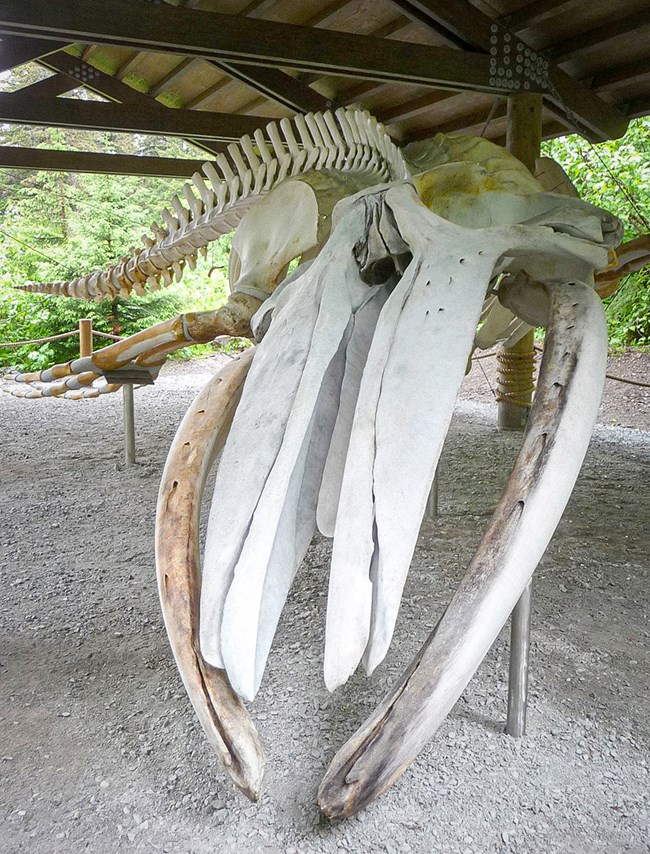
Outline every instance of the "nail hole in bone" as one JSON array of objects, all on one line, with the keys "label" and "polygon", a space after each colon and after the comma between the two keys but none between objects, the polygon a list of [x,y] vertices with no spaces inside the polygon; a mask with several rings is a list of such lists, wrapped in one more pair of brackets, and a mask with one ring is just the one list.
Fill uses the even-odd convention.
[{"label": "nail hole in bone", "polygon": [[578,307],[579,303],[576,303],[572,304],[572,307],[574,308]]},{"label": "nail hole in bone", "polygon": [[444,308],[440,307],[438,310],[438,312],[440,312],[444,311]]},{"label": "nail hole in bone", "polygon": [[575,327],[575,325],[569,325],[571,326],[567,326],[567,331],[570,330],[574,329]]},{"label": "nail hole in bone", "polygon": [[190,445],[190,441],[186,441],[184,444],[185,448],[186,447]]},{"label": "nail hole in bone", "polygon": [[466,259],[464,258],[460,258],[459,261],[460,264],[464,264],[466,261]]},{"label": "nail hole in bone", "polygon": [[564,386],[560,383],[558,382],[554,382],[556,383],[553,383],[553,388],[560,389]]}]

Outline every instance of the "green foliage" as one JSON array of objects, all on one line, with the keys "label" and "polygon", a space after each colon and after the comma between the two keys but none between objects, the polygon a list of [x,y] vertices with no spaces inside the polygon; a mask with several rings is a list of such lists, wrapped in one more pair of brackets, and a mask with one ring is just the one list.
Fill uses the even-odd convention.
[{"label": "green foliage", "polygon": [[[650,117],[631,122],[628,132],[622,139],[603,143],[595,146],[576,136],[544,143],[544,153],[561,163],[583,198],[616,214],[622,221],[625,228],[625,239],[630,240],[639,235],[650,233]],[[647,268],[628,277],[619,290],[607,302],[606,308],[611,346],[615,348],[630,346],[650,346],[650,272]]]},{"label": "green foliage", "polygon": [[[210,246],[207,260],[200,259],[195,271],[186,270],[182,282],[142,297],[96,302],[22,292],[12,287],[29,282],[65,281],[115,262],[134,245],[140,245],[140,238],[182,185],[181,180],[42,172],[8,169],[0,171],[0,341],[34,340],[77,329],[80,317],[91,317],[96,330],[127,336],[182,312],[214,309],[226,300],[225,275],[230,244],[229,236]],[[90,135],[79,132],[0,125],[0,144],[71,148],[167,156],[198,156],[183,140],[167,140],[152,136],[129,136],[111,133]],[[23,370],[37,370],[78,356],[78,337],[40,345],[0,349],[0,364]],[[28,65],[17,74],[20,86],[32,81]],[[110,342],[94,340],[95,349]]]}]

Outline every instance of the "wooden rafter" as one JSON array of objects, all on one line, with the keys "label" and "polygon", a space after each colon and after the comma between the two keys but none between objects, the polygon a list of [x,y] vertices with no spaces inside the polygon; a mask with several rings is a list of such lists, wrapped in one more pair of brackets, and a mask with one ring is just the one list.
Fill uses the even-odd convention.
[{"label": "wooden rafter", "polygon": [[335,104],[316,91],[285,72],[275,68],[265,68],[247,64],[220,61],[213,64],[235,79],[246,84],[258,92],[290,109],[300,112],[321,111],[332,108]]},{"label": "wooden rafter", "polygon": [[38,58],[44,55],[63,48],[65,44],[54,41],[31,38],[16,39],[4,38],[0,42],[0,72],[5,71]]},{"label": "wooden rafter", "polygon": [[47,0],[4,0],[0,9],[0,32],[54,38],[69,37],[73,40],[127,46],[141,50],[170,52],[222,61],[295,68],[340,75],[390,81],[402,81],[449,88],[490,90],[488,57],[447,48],[374,38],[211,12],[203,12],[168,6],[136,7],[121,0],[115,0],[104,16],[98,13],[98,6],[91,0],[60,0],[56,5]]},{"label": "wooden rafter", "polygon": [[[378,80],[410,82],[445,88],[471,89],[502,94],[502,86],[490,80],[489,61],[487,54],[374,38],[211,12],[202,12],[171,6],[138,8],[121,0],[114,0],[109,14],[102,18],[93,0],[60,0],[56,5],[47,0],[4,0],[0,9],[0,31],[24,35],[122,45],[144,50],[158,50],[222,61],[295,68]],[[549,73],[550,83],[545,95],[579,127],[597,139],[616,137],[623,134],[628,123],[619,112],[554,65]],[[483,51],[488,49],[494,20],[460,0],[390,0],[395,6],[418,14],[420,22],[428,16],[432,29],[446,32]]]},{"label": "wooden rafter", "polygon": [[[43,58],[39,63],[49,69],[59,72],[59,77],[64,76],[71,80],[77,81],[77,85],[82,85],[102,96],[119,103],[139,105],[149,109],[153,104],[161,109],[166,109],[154,100],[154,96],[149,93],[143,93],[107,74],[71,54],[62,51]],[[215,146],[204,140],[200,140],[187,137],[187,141],[211,155],[217,154],[222,150],[222,146]],[[20,90],[28,97],[31,93],[31,88]]]},{"label": "wooden rafter", "polygon": [[548,19],[573,11],[579,6],[584,4],[584,0],[536,0],[522,8],[503,17],[500,22],[512,31],[518,32],[534,26]]},{"label": "wooden rafter", "polygon": [[179,109],[165,109],[154,105],[146,107],[139,105],[137,111],[130,105],[63,99],[28,98],[19,93],[0,93],[0,121],[92,130],[156,134],[212,140],[235,140],[246,134],[251,134],[266,123],[263,118]]},{"label": "wooden rafter", "polygon": [[19,91],[24,95],[28,97],[46,97],[53,98],[71,91],[79,86],[78,82],[62,74],[56,73],[52,75],[20,89]]},{"label": "wooden rafter", "polygon": [[[594,92],[572,78],[556,65],[551,65],[549,72],[550,85],[544,93],[546,98],[580,130],[584,131],[591,137],[597,139],[621,137],[627,128],[627,120],[615,109],[605,102]],[[392,5],[403,10],[407,14],[417,14],[417,21],[425,23],[437,32],[451,32],[454,36],[464,38],[469,46],[488,51],[492,43],[493,27],[499,27],[492,18],[462,0],[390,0]],[[509,35],[526,46],[526,42],[508,30],[500,28],[501,35]]]},{"label": "wooden rafter", "polygon": [[610,21],[606,24],[594,27],[573,37],[554,45],[551,49],[551,54],[555,62],[563,62],[580,53],[601,45],[611,39],[633,33],[640,29],[650,30],[650,15],[647,9],[622,17],[617,21]]},{"label": "wooden rafter", "polygon": [[51,171],[79,172],[160,177],[188,178],[201,168],[202,161],[198,160],[117,154],[39,149],[1,146],[0,151],[0,168],[15,168]]}]

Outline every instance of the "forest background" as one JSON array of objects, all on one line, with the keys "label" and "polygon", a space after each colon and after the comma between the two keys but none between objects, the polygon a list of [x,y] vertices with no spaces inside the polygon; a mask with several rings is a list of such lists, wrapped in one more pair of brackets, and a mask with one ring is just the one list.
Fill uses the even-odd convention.
[{"label": "forest background", "polygon": [[[0,169],[0,343],[42,338],[77,328],[79,318],[91,316],[95,330],[126,336],[182,312],[216,308],[226,299],[226,277],[230,235],[210,245],[206,259],[199,258],[196,271],[186,270],[180,283],[144,296],[91,303],[68,298],[25,293],[13,287],[28,282],[64,281],[106,266],[137,245],[184,182],[180,180]],[[616,213],[624,223],[626,241],[650,231],[650,118],[633,121],[625,138],[595,146],[576,136],[544,143],[544,152],[562,164],[584,199]],[[152,136],[86,132],[0,123],[0,145],[6,145],[201,159],[204,155],[185,141]],[[611,349],[650,348],[650,272],[646,270],[627,277],[606,305]],[[0,366],[35,371],[78,356],[78,339],[72,338],[61,341],[0,349]],[[13,91],[47,75],[31,63],[0,76],[0,90]],[[205,346],[180,352],[180,358],[213,349]],[[82,90],[69,95],[93,98]]]}]

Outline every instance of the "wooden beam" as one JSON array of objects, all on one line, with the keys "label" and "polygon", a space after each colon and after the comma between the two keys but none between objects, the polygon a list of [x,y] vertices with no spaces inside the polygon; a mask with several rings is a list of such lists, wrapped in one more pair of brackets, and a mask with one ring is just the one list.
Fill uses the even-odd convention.
[{"label": "wooden beam", "polygon": [[616,21],[611,21],[604,25],[594,27],[575,36],[554,45],[550,48],[551,56],[555,62],[564,62],[570,58],[589,49],[603,45],[614,38],[632,33],[640,29],[650,29],[650,16],[647,9],[623,17]]},{"label": "wooden beam", "polygon": [[[62,51],[43,58],[39,63],[45,67],[57,71],[75,81],[77,85],[81,85],[111,100],[136,106],[140,105],[149,110],[153,106],[162,109],[166,109],[154,99],[153,95],[141,92],[76,57]],[[187,137],[187,141],[203,150],[210,156],[221,152],[222,147],[212,145],[208,142]],[[25,95],[31,94],[26,88],[22,90]]]},{"label": "wooden beam", "polygon": [[[81,86],[119,103],[128,103],[145,107],[152,107],[152,97],[137,90],[98,69],[74,55],[62,51],[42,58],[38,62],[43,66],[64,75],[76,82],[76,86]],[[25,94],[29,94],[26,90],[22,90]]]},{"label": "wooden beam", "polygon": [[[472,89],[500,94],[504,89],[490,73],[489,56],[451,49],[355,35],[210,12],[202,12],[167,6],[136,7],[121,0],[114,0],[108,13],[101,17],[94,0],[60,0],[55,6],[48,0],[3,0],[0,9],[0,32],[10,32],[18,35],[77,40],[126,46],[144,50],[158,50],[212,59],[282,67],[302,68],[313,71],[378,80],[409,82],[444,88]],[[548,98],[559,103],[593,139],[620,137],[628,125],[619,112],[567,75],[555,70]],[[417,0],[417,5],[442,22],[455,34],[465,27],[467,41],[487,46],[494,20],[459,0]]]},{"label": "wooden beam", "polygon": [[[558,67],[551,65],[549,74],[551,86],[544,93],[546,98],[567,115],[572,122],[591,139],[600,140],[622,136],[627,128],[627,122],[620,112],[604,101],[595,93],[571,77]],[[485,50],[491,49],[495,26],[502,37],[508,35],[517,42],[527,46],[525,42],[513,33],[497,24],[492,18],[462,0],[389,0],[393,5],[404,9],[415,6],[422,22],[427,23],[434,31],[439,32],[441,27],[447,27],[455,36],[462,37],[472,46]]]},{"label": "wooden beam", "polygon": [[535,0],[522,8],[502,17],[499,22],[515,33],[536,25],[546,20],[569,12],[584,4],[584,0]]},{"label": "wooden beam", "polygon": [[324,111],[337,105],[310,87],[288,74],[275,68],[267,68],[246,64],[220,61],[212,63],[233,78],[244,83],[266,97],[279,103],[291,110],[305,113],[315,111]]},{"label": "wooden beam", "polygon": [[29,97],[37,97],[41,98],[46,97],[53,98],[71,91],[81,85],[76,81],[62,74],[54,74],[50,76],[25,87],[19,89],[22,95]]},{"label": "wooden beam", "polygon": [[463,49],[471,47],[489,50],[490,44],[490,28],[491,20],[464,0],[446,0],[442,3],[435,0],[389,0],[390,4],[395,7],[411,20],[417,23],[424,24],[435,31],[450,43]]},{"label": "wooden beam", "polygon": [[645,58],[639,60],[608,68],[594,74],[591,79],[591,88],[598,90],[611,88],[622,82],[631,85],[636,83],[649,76],[650,76],[650,58]]},{"label": "wooden beam", "polygon": [[49,0],[3,0],[0,9],[0,32],[32,36],[126,46],[141,50],[170,52],[222,61],[297,68],[324,73],[381,80],[409,82],[446,88],[465,88],[491,91],[488,57],[447,48],[374,38],[211,12],[194,11],[165,5],[141,7],[121,0],[114,0],[109,7],[98,7],[94,0],[59,0],[55,5]]},{"label": "wooden beam", "polygon": [[160,177],[189,178],[199,169],[204,161],[157,157],[56,150],[10,147],[0,146],[0,167],[36,170],[143,176]]},{"label": "wooden beam", "polygon": [[647,95],[633,100],[627,105],[626,114],[629,118],[641,118],[650,115],[650,95]]},{"label": "wooden beam", "polygon": [[4,36],[0,42],[0,73],[41,57],[46,54],[59,50],[66,46],[66,43],[59,43],[48,40],[29,38],[15,39]]},{"label": "wooden beam", "polygon": [[25,97],[19,93],[0,93],[0,121],[102,131],[155,134],[213,140],[235,140],[246,134],[252,134],[258,127],[264,127],[266,120],[261,117],[235,116],[228,114],[177,109],[166,109],[155,106],[148,107],[117,104],[68,99],[46,99]]}]

